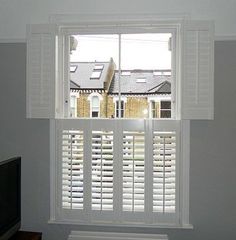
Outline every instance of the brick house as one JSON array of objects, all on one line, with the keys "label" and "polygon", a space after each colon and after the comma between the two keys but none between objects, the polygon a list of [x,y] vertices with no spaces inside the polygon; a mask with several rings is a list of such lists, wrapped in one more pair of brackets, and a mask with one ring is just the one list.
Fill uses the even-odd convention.
[{"label": "brick house", "polygon": [[[71,79],[70,84],[71,106],[71,116],[86,118],[93,117],[108,118],[119,117],[119,107],[120,107],[120,117],[129,118],[171,118],[171,70],[121,70],[120,81],[119,80],[119,75],[112,57],[109,62],[75,62],[71,63],[70,70]],[[119,97],[121,102],[119,106]],[[119,87],[120,89],[120,96],[119,93]]]}]

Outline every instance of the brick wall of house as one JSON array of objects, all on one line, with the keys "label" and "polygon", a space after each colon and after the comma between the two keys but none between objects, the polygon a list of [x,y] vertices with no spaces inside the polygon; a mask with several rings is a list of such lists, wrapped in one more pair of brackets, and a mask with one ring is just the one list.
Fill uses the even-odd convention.
[{"label": "brick wall of house", "polygon": [[77,97],[77,116],[80,117],[90,117],[90,105],[88,99],[89,94],[83,93],[81,94],[80,95],[78,99]]},{"label": "brick wall of house", "polygon": [[[112,117],[110,116],[114,115],[114,106],[113,99],[112,97],[107,95],[107,93],[103,93],[101,94],[103,99],[100,103],[100,117],[103,118]],[[78,98],[77,99],[77,111],[78,117],[86,117],[84,118],[90,117],[90,102],[88,99],[90,93],[80,93],[80,97]]]},{"label": "brick wall of house", "polygon": [[127,97],[127,103],[125,105],[125,117],[128,118],[141,118],[148,117],[148,113],[145,115],[143,112],[146,108],[148,112],[148,102],[146,97]]},{"label": "brick wall of house", "polygon": [[[127,97],[127,101],[125,105],[125,118],[144,118],[150,116],[148,112],[146,115],[142,112],[146,109],[149,111],[149,106],[148,102],[147,97],[134,97],[130,96],[132,97]],[[103,93],[101,94],[103,99],[100,103],[100,117],[103,118],[111,118],[113,115],[115,118],[115,105],[113,101],[113,97],[109,95],[106,94],[108,93]],[[78,98],[77,99],[77,105],[78,117],[82,117],[89,118],[90,116],[90,102],[88,99],[90,93],[80,93],[80,97]],[[157,117],[159,117],[159,103],[156,103]]]}]

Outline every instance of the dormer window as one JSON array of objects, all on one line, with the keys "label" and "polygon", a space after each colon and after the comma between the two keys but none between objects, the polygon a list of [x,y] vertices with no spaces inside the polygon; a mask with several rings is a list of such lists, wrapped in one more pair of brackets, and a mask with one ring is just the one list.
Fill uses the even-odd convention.
[{"label": "dormer window", "polygon": [[76,72],[77,68],[77,65],[71,65],[70,68],[70,72],[72,73]]},{"label": "dormer window", "polygon": [[91,75],[90,79],[100,79],[101,75],[102,72],[100,71],[93,71]]}]

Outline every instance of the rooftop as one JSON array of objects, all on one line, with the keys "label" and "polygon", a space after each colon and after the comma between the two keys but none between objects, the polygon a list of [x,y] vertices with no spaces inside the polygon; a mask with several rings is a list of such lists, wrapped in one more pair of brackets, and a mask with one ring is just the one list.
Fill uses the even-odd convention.
[{"label": "rooftop", "polygon": [[[88,89],[91,90],[105,89],[105,82],[112,78],[110,85],[106,85],[108,89],[108,94],[118,94],[119,90],[119,75],[117,70],[114,70],[115,65],[111,58],[110,62],[72,62],[70,66],[70,78],[71,76],[70,87],[71,89],[80,90],[78,89],[84,90]],[[134,70],[122,70],[120,78],[120,88],[122,94],[171,94],[171,71],[167,69],[161,70],[148,70],[136,69]]]},{"label": "rooftop", "polygon": [[[171,92],[171,71],[169,70],[141,70],[137,69],[139,70],[124,70],[121,72],[120,81],[120,85],[121,93],[126,94],[148,94],[152,93],[165,94],[170,94]],[[118,73],[116,70],[109,91],[110,94],[118,94],[119,88],[119,78]]]}]

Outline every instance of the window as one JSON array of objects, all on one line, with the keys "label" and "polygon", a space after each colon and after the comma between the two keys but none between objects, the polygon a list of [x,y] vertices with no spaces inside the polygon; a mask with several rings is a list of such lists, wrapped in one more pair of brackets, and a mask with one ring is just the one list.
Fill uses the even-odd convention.
[{"label": "window", "polygon": [[77,66],[71,65],[70,68],[70,72],[76,72]]},{"label": "window", "polygon": [[171,101],[161,101],[160,104],[160,118],[171,118]]},{"label": "window", "polygon": [[[69,80],[77,84],[77,88],[81,90],[81,99],[89,92],[103,91],[103,96],[108,100],[101,102],[101,108],[104,109],[103,114],[99,117],[106,118],[110,118],[113,114],[115,117],[116,105],[112,106],[111,103],[118,94],[123,98],[132,93],[129,97],[133,101],[127,101],[126,106],[127,111],[126,118],[144,118],[143,111],[147,111],[147,97],[150,94],[157,96],[163,94],[163,91],[171,97],[171,88],[160,91],[155,91],[155,89],[159,90],[160,86],[167,81],[171,86],[171,77],[156,77],[152,74],[155,68],[166,69],[171,69],[171,63],[174,53],[169,50],[169,38],[174,33],[170,32],[143,33],[117,34],[93,34],[89,35],[81,33],[70,36],[76,39],[78,43],[78,47],[70,53],[69,60],[71,66],[78,64],[79,71],[75,73],[71,72]],[[139,107],[140,93],[143,97],[142,110],[139,111]],[[160,52],[162,53],[161,58],[155,55],[150,55],[154,52]],[[81,100],[78,106],[78,110],[84,106]],[[140,52],[141,57],[136,56],[135,52]],[[84,116],[81,113],[80,117],[87,117],[84,110]],[[92,76],[87,75],[92,70]],[[92,81],[89,82],[89,77]]]},{"label": "window", "polygon": [[115,114],[116,118],[117,118],[121,117],[119,118],[124,118],[125,115],[124,114],[125,109],[124,108],[124,104],[125,106],[124,100],[121,100],[119,103],[118,99],[115,104],[116,104],[115,112],[116,110]]},{"label": "window", "polygon": [[150,100],[150,108],[151,116],[149,117],[153,118],[157,118],[157,103],[156,102],[152,100],[151,102]]},{"label": "window", "polygon": [[[62,26],[58,32],[56,25],[50,25],[30,26],[27,47],[27,117],[34,118],[51,118],[51,145],[52,157],[51,172],[52,184],[51,217],[57,221],[84,224],[105,224],[141,226],[182,226],[189,223],[188,214],[189,126],[189,119],[211,119],[213,115],[213,56],[212,25],[206,22],[161,22],[150,20],[139,25],[139,20],[134,26],[132,21],[120,26],[117,19],[118,26],[112,22],[104,25],[98,22],[94,25],[87,24],[85,29],[80,23],[77,31],[75,26]],[[91,77],[81,78],[79,86],[79,93],[83,92],[90,104],[83,106],[86,112],[90,112],[90,117],[98,118],[103,112],[108,112],[110,108],[100,109],[101,101],[110,101],[110,106],[115,106],[114,97],[122,93],[127,99],[125,110],[141,110],[149,108],[146,99],[150,98],[158,92],[163,92],[168,85],[162,85],[161,79],[170,76],[166,74],[156,76],[152,72],[159,70],[155,65],[150,69],[130,68],[123,65],[123,61],[133,56],[126,53],[132,49],[133,43],[126,48],[123,40],[132,41],[140,35],[144,43],[163,31],[171,35],[172,39],[171,55],[171,96],[169,102],[159,98],[163,102],[160,109],[162,116],[172,118],[159,120],[155,119],[68,119],[69,106],[70,78],[75,75],[69,71],[70,61],[70,51],[68,41],[71,35],[79,34],[85,37],[94,35],[101,38],[105,35],[117,40],[116,44],[121,60],[114,63],[114,59],[110,59],[106,64],[100,59],[95,59],[88,67],[92,72],[109,70],[104,81],[100,81],[103,76],[99,75],[99,81],[85,81]],[[122,82],[118,88],[125,86],[127,92],[117,91],[116,87],[107,80],[117,76]],[[138,77],[146,80],[137,84],[137,88],[127,88],[127,78],[132,79],[135,84]],[[127,108],[127,104],[135,104],[131,99],[138,95],[139,102],[132,108]],[[120,74],[123,69],[130,70],[130,77]],[[154,76],[157,84],[150,86],[150,76]],[[93,69],[96,64],[104,64],[103,69]],[[104,86],[114,86],[113,92],[109,92]],[[139,86],[148,86],[144,92]],[[55,56],[64,56],[63,59],[55,59]],[[154,109],[153,102],[150,109]]]},{"label": "window", "polygon": [[100,104],[98,96],[92,96],[91,105],[91,117],[99,117],[99,114]]},{"label": "window", "polygon": [[72,95],[70,101],[71,105],[70,109],[71,111],[70,116],[73,117],[77,117],[77,110],[76,112],[77,104],[77,99],[75,95]]},{"label": "window", "polygon": [[99,79],[101,75],[101,71],[93,71],[91,76],[90,79]]}]

